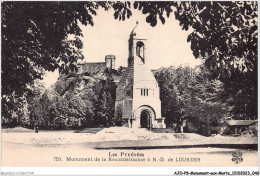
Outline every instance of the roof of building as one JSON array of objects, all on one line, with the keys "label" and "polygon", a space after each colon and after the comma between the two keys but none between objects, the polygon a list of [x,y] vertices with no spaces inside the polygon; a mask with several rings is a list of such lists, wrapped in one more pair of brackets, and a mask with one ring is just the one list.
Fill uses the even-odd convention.
[{"label": "roof of building", "polygon": [[78,63],[78,65],[105,65],[107,63],[103,62],[88,62],[90,63],[84,62],[86,63]]},{"label": "roof of building", "polygon": [[104,71],[106,68],[106,63],[104,62],[91,62],[93,63],[88,63],[78,64],[79,68],[80,66],[80,72],[78,73],[87,73],[85,72],[92,74],[94,74],[104,72]]},{"label": "roof of building", "polygon": [[227,124],[230,126],[246,126],[259,122],[256,120],[229,120],[231,121],[227,121]]},{"label": "roof of building", "polygon": [[121,83],[126,83],[126,80],[133,80],[133,83],[157,83],[153,73],[152,73],[151,69],[148,68],[147,65],[142,62],[140,58],[136,57],[135,57],[131,64],[123,74],[122,76]]}]

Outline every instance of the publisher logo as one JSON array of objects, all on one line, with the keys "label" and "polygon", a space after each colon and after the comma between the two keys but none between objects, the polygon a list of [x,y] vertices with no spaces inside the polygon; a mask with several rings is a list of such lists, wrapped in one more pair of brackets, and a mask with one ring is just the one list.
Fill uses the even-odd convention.
[{"label": "publisher logo", "polygon": [[238,163],[243,162],[242,153],[239,151],[234,152],[232,153],[233,159],[232,157],[232,162],[235,162],[235,164],[240,164]]}]

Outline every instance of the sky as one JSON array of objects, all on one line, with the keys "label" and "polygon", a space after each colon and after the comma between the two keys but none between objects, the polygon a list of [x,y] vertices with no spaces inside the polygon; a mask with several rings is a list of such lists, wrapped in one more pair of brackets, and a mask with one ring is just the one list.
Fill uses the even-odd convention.
[{"label": "sky", "polygon": [[[195,59],[190,48],[190,43],[187,42],[187,36],[191,31],[184,31],[175,18],[173,12],[170,17],[165,20],[164,26],[159,19],[155,27],[151,27],[146,21],[146,15],[143,15],[139,10],[132,9],[132,16],[124,21],[114,20],[113,11],[105,11],[102,9],[98,9],[97,16],[93,16],[94,26],[86,26],[80,25],[83,35],[82,42],[83,40],[83,49],[84,61],[80,62],[104,62],[106,55],[116,55],[115,67],[117,68],[121,66],[127,67],[128,51],[128,41],[130,33],[136,25],[136,21],[138,21],[137,33],[138,32],[147,39],[145,54],[146,54],[146,64],[152,69],[157,69],[161,67],[167,67],[172,65],[176,66],[183,65],[188,65],[192,67],[200,64],[200,60]],[[44,81],[47,88],[56,81],[58,77],[58,71],[45,73]]]}]

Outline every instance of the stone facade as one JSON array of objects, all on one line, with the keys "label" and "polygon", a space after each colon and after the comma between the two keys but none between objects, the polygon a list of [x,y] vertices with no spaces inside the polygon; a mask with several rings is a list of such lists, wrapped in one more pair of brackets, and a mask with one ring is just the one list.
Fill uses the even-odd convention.
[{"label": "stone facade", "polygon": [[134,128],[166,128],[163,117],[161,117],[161,102],[159,98],[160,89],[156,80],[151,70],[147,67],[145,54],[146,48],[145,48],[147,41],[144,37],[137,32],[137,28],[136,26],[132,32],[131,32],[129,40],[129,50],[128,65],[127,69],[123,74],[121,79],[117,86],[116,94],[115,111],[115,117],[120,120],[128,126]]}]

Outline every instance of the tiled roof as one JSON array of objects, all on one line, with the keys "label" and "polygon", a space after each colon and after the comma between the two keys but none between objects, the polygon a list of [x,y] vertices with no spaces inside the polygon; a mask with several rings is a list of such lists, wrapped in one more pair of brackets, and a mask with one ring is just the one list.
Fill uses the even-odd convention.
[{"label": "tiled roof", "polygon": [[133,79],[133,83],[148,83],[146,82],[153,83],[157,83],[155,78],[151,70],[144,64],[140,58],[136,57],[135,57],[132,62],[131,64],[124,73],[122,77],[121,83],[125,83],[127,79]]},{"label": "tiled roof", "polygon": [[227,124],[230,126],[246,126],[250,125],[254,123],[257,123],[257,120],[229,120],[231,121],[227,121]]},{"label": "tiled roof", "polygon": [[81,73],[83,73],[87,72],[93,74],[100,72],[103,72],[106,68],[106,63],[104,62],[94,62],[92,63],[88,63],[78,64],[81,68]]},{"label": "tiled roof", "polygon": [[92,62],[88,63],[78,63],[78,65],[105,65],[107,63],[103,62]]}]

